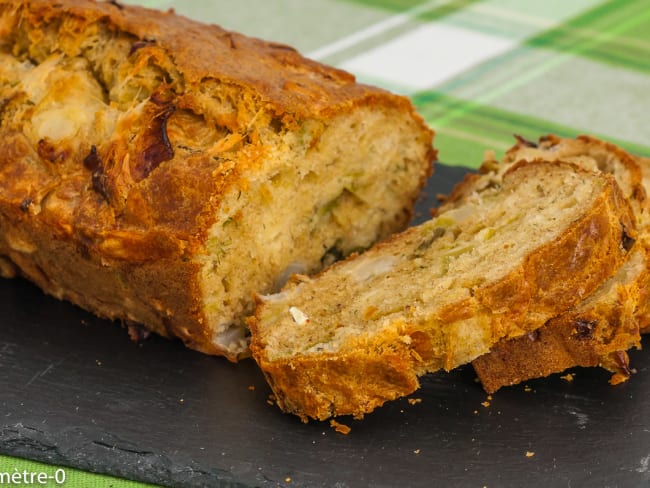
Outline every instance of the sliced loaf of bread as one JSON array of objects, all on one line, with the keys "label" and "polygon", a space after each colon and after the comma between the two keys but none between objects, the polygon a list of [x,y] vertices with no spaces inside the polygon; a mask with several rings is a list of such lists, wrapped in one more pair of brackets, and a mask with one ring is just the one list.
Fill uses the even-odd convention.
[{"label": "sliced loaf of bread", "polygon": [[571,163],[539,161],[511,166],[503,175],[499,187],[469,196],[461,205],[417,227],[413,227],[362,254],[336,264],[313,278],[296,276],[280,293],[259,297],[255,315],[248,320],[252,335],[251,351],[273,389],[279,407],[304,419],[351,414],[358,418],[389,400],[414,392],[419,386],[418,378],[428,372],[453,369],[486,353],[500,340],[522,336],[535,330],[560,312],[581,302],[617,271],[626,258],[636,237],[634,215],[613,176],[585,170]]},{"label": "sliced loaf of bread", "polygon": [[[640,347],[640,329],[648,320],[642,312],[647,306],[646,296],[650,287],[647,250],[638,249],[634,259],[629,262],[594,294],[582,303],[552,319],[535,333],[528,336],[500,342],[487,354],[474,361],[473,365],[484,388],[491,393],[505,386],[563,371],[574,366],[601,366],[613,372],[612,382],[619,382],[629,377],[631,372],[626,351],[633,347]],[[520,138],[515,146],[507,152],[502,163],[489,160],[482,166],[482,174],[468,178],[453,190],[452,197],[437,212],[443,212],[458,205],[472,194],[499,185],[503,173],[513,164],[543,158],[547,160],[568,160],[583,167],[612,174],[631,204],[634,211],[641,243],[646,242],[649,231],[646,194],[649,190],[644,183],[642,168],[638,160],[616,145],[588,136],[583,136],[573,139],[550,135],[540,139],[539,143],[533,143]]]}]

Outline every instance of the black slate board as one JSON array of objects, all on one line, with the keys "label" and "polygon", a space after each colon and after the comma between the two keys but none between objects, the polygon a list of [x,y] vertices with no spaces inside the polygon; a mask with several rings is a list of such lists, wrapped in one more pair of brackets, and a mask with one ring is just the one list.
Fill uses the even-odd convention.
[{"label": "black slate board", "polygon": [[[556,376],[501,390],[488,402],[470,367],[426,376],[411,402],[405,399],[385,405],[362,420],[338,419],[353,429],[347,436],[336,433],[327,423],[311,422],[307,425],[267,404],[269,389],[251,359],[237,365],[185,349],[177,342],[154,337],[139,346],[131,342],[123,328],[97,318],[69,304],[52,299],[22,280],[0,280],[0,453],[172,486],[306,486],[349,487],[442,486],[449,487],[650,486],[650,354],[646,351],[632,352],[632,362],[639,372],[627,384],[610,387],[607,373],[597,369],[576,369],[573,383]],[[439,165],[418,206],[417,220],[425,219],[437,193],[446,191],[465,174],[463,169]]]}]

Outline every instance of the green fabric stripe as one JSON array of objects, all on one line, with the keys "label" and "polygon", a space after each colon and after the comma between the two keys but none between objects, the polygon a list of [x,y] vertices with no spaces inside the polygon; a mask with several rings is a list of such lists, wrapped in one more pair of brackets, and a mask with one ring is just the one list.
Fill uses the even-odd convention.
[{"label": "green fabric stripe", "polygon": [[[33,484],[27,483],[11,483],[5,486],[34,486],[52,488],[98,488],[102,487],[123,488],[141,488],[154,487],[154,485],[120,479],[105,475],[89,473],[74,469],[65,467],[60,467],[12,457],[0,455],[0,473],[7,473],[12,476],[15,473],[20,473],[24,475],[25,471],[29,477],[33,472],[35,475]],[[45,484],[38,483],[36,477],[40,473],[45,473],[46,476],[51,476]],[[55,482],[60,478],[64,472],[65,481],[62,485]]]},{"label": "green fabric stripe", "polygon": [[[573,137],[586,132],[582,129],[569,127],[544,120],[530,117],[484,105],[468,102],[437,92],[424,92],[414,96],[413,101],[419,112],[436,131],[435,145],[439,151],[439,159],[446,164],[477,168],[482,161],[485,150],[495,150],[498,158],[514,144],[513,134],[518,134],[535,141],[539,136],[551,133],[566,137]],[[602,134],[591,134],[615,143],[635,154],[650,156],[650,146],[643,146],[625,141],[613,139],[609,136]],[[450,113],[459,114],[452,118],[445,118]]]},{"label": "green fabric stripe", "polygon": [[395,12],[401,12],[418,6],[427,0],[344,0],[345,2],[359,4]]},{"label": "green fabric stripe", "polygon": [[482,0],[453,0],[433,10],[423,12],[415,17],[419,20],[429,22],[449,16],[452,14],[463,10],[472,4],[480,2]]},{"label": "green fabric stripe", "polygon": [[[464,9],[468,6],[482,0],[451,0],[441,5],[416,14],[413,18],[419,20],[430,21],[444,17],[456,12]],[[430,0],[343,0],[347,2],[365,5],[374,8],[379,8],[399,14],[411,9],[427,3]]]},{"label": "green fabric stripe", "polygon": [[[624,20],[611,27],[611,29],[597,37],[585,39],[561,52],[555,57],[542,64],[532,67],[529,71],[523,72],[509,80],[480,96],[476,97],[476,104],[481,103],[485,104],[498,97],[507,93],[514,88],[525,84],[531,80],[538,78],[558,64],[569,62],[573,56],[581,55],[587,51],[593,50],[612,39],[616,36],[637,28],[650,19],[650,9],[648,9],[638,15]],[[526,50],[526,46],[520,49],[512,51],[504,56],[496,59],[487,64],[501,63],[505,59],[509,57],[522,55]],[[458,115],[453,113],[444,117],[454,117]]]},{"label": "green fabric stripe", "polygon": [[[319,58],[320,61],[337,66],[352,58],[389,42],[393,39],[405,34],[426,22],[446,17],[454,13],[464,10],[467,6],[480,0],[370,0],[339,0],[349,5],[355,5],[359,8],[366,8],[370,12],[383,12],[387,20],[400,15],[406,15],[406,21],[390,27],[380,33],[371,36],[339,51]],[[378,85],[402,93],[406,92],[399,87],[392,86],[383,79],[375,80],[364,79],[364,82]],[[343,6],[339,5],[339,9]]]},{"label": "green fabric stripe", "polygon": [[[576,45],[586,46],[579,54],[600,61],[629,69],[650,72],[650,18],[647,0],[633,0],[627,1],[613,0],[586,12],[565,24],[528,39],[525,43],[531,46],[552,49],[562,52],[573,51]],[[635,19],[635,26],[621,31],[619,26],[623,23],[629,23],[630,19]],[[611,32],[616,32],[603,42],[591,42]]]},{"label": "green fabric stripe", "polygon": [[[643,25],[650,17],[650,9],[620,21],[606,32],[596,37],[582,40],[546,62],[531,68],[478,95],[471,101],[463,101],[456,99],[443,103],[437,113],[425,115],[430,124],[437,129],[440,136],[437,143],[440,150],[440,158],[448,163],[476,167],[482,156],[483,149],[475,142],[477,135],[474,131],[472,119],[478,117],[492,101],[504,96],[512,90],[542,76],[558,64],[568,62],[575,56],[594,49],[617,36]],[[489,109],[489,117],[478,126],[485,127],[486,133],[479,135],[495,140],[495,146],[503,147],[513,132],[532,138],[547,132],[555,132],[561,135],[573,135],[586,132],[588,128],[572,128],[549,122],[538,120],[530,127],[532,135],[527,135],[527,125],[536,119],[521,115],[511,114],[512,119],[517,124],[510,124],[507,134],[498,128],[497,122],[502,115],[510,112],[494,109]],[[441,93],[426,93],[413,96],[422,111],[426,114],[430,104],[440,104],[443,100]],[[594,135],[616,142],[634,152],[649,155],[648,146],[633,145],[624,141],[617,141],[610,136],[595,133]],[[507,54],[503,57],[486,64],[499,63],[507,57],[522,55],[530,47],[523,47]],[[447,126],[456,135],[448,141],[445,134]],[[458,134],[472,133],[472,137],[459,137]],[[464,138],[466,145],[461,144]]]}]

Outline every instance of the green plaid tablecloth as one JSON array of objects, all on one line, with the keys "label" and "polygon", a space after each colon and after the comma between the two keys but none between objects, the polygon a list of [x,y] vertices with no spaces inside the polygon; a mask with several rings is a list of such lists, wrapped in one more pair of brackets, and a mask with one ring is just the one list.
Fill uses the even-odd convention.
[{"label": "green plaid tablecloth", "polygon": [[[496,149],[497,155],[512,145],[514,132],[531,139],[552,132],[567,136],[588,133],[611,140],[636,153],[650,156],[650,7],[646,0],[237,0],[119,0],[162,9],[174,8],[178,13],[266,39],[292,44],[306,55],[355,73],[359,80],[410,96],[426,120],[437,132],[435,144],[443,163],[477,167],[486,149]],[[66,468],[66,486],[87,486],[140,487],[144,485]],[[56,468],[0,455],[0,472],[26,471],[55,473]],[[53,482],[43,486],[61,486]]]},{"label": "green plaid tablecloth", "polygon": [[477,167],[486,148],[497,150],[497,154],[513,145],[513,132],[533,139],[550,132],[568,136],[589,133],[613,141],[636,153],[650,156],[650,4],[642,0],[242,0],[233,3],[222,0],[130,0],[130,2],[160,8],[174,8],[178,13],[206,20],[255,36],[291,44],[308,56],[353,72],[360,80],[410,96],[429,124],[437,130],[436,145],[443,163]]}]

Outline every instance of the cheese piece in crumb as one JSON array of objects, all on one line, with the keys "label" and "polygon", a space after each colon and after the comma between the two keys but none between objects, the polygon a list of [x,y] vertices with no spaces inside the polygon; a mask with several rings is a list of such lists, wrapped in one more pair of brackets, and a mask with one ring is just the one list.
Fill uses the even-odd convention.
[{"label": "cheese piece in crumb", "polygon": [[296,307],[291,307],[289,308],[289,312],[293,319],[296,324],[300,325],[304,325],[308,323],[309,323],[309,317],[302,311]]}]

